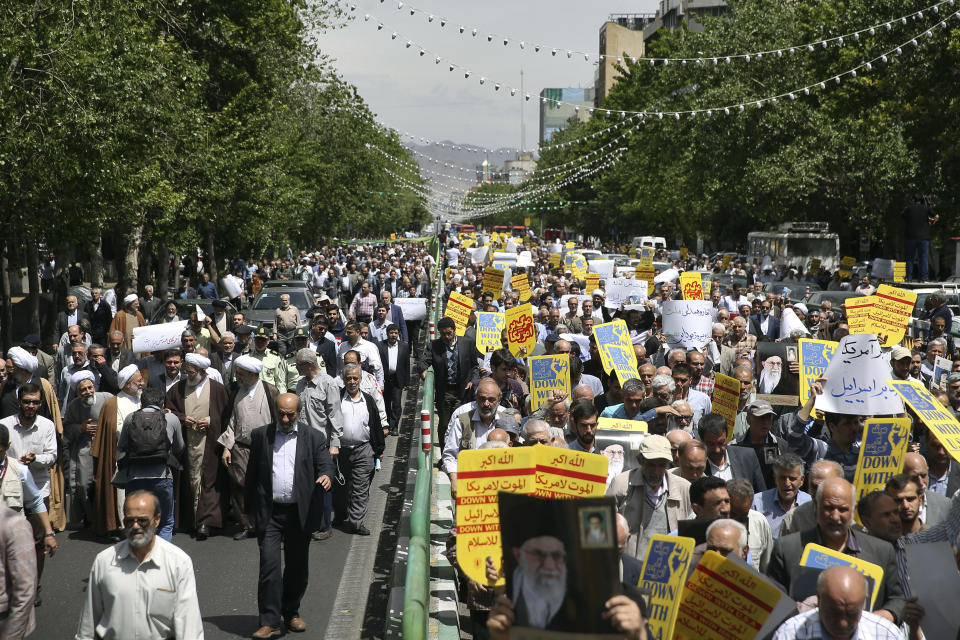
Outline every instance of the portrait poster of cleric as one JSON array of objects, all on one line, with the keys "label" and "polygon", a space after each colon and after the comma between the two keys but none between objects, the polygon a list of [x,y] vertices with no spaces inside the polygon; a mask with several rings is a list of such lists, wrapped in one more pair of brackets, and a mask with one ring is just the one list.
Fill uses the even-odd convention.
[{"label": "portrait poster of cleric", "polygon": [[563,637],[562,632],[584,634],[595,637],[617,637],[615,631],[602,617],[605,602],[614,595],[621,593],[616,536],[615,506],[612,498],[550,499],[501,492],[498,497],[503,549],[503,569],[506,582],[506,595],[514,602],[516,617],[511,638],[535,639]]},{"label": "portrait poster of cleric", "polygon": [[757,342],[756,347],[756,393],[760,395],[797,396],[799,392],[799,369],[797,345],[774,342]]}]

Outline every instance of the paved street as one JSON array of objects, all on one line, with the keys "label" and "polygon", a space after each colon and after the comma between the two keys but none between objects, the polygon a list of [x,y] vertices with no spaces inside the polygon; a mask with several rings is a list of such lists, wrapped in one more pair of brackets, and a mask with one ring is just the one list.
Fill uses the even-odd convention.
[{"label": "paved street", "polygon": [[[385,515],[388,494],[398,492],[390,487],[397,438],[388,438],[382,469],[376,476],[371,488],[370,511],[366,521],[372,536],[358,537],[337,530],[329,540],[311,543],[310,580],[300,613],[309,625],[307,633],[294,635],[302,639],[380,637],[386,602],[378,597],[378,581],[389,581],[388,571],[393,559],[395,529],[400,505],[393,505]],[[256,540],[232,541],[232,528],[227,535],[213,536],[202,543],[185,534],[174,535],[174,542],[190,554],[194,563],[199,601],[207,640],[247,639],[257,628],[257,598],[258,548]],[[54,558],[48,559],[42,581],[42,606],[36,609],[38,626],[31,638],[65,640],[73,637],[85,594],[89,570],[95,555],[106,547],[83,532],[72,531],[58,534],[59,551]],[[400,439],[400,451],[409,450],[408,436]],[[335,632],[326,633],[331,618],[335,619]],[[388,553],[377,551],[380,546],[389,546]]]}]

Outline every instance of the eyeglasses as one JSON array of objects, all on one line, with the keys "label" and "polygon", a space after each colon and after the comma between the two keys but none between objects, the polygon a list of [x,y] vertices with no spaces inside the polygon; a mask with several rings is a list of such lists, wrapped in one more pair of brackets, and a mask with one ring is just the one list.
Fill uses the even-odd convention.
[{"label": "eyeglasses", "polygon": [[42,401],[38,400],[26,399],[21,399],[20,402],[21,404],[26,405],[32,406],[35,405],[40,405]]},{"label": "eyeglasses", "polygon": [[130,529],[135,522],[139,526],[137,527],[144,529],[149,526],[151,522],[151,518],[143,516],[134,518],[127,517],[122,520],[123,527]]},{"label": "eyeglasses", "polygon": [[529,550],[525,549],[523,551],[534,558],[539,563],[543,563],[548,558],[558,564],[564,562],[567,555],[565,551],[559,551],[545,552],[538,549]]}]

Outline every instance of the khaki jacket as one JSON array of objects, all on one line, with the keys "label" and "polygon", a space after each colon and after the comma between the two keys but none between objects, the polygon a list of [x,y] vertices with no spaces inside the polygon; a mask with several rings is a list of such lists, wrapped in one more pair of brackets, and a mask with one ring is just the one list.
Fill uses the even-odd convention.
[{"label": "khaki jacket", "polygon": [[[639,549],[640,540],[642,536],[644,509],[650,507],[645,495],[646,491],[643,481],[642,469],[638,467],[632,470],[623,472],[615,477],[607,489],[606,495],[615,497],[617,510],[628,520],[630,536],[624,552],[628,555],[643,560],[647,549]],[[667,485],[666,512],[668,524],[666,533],[677,529],[678,520],[687,518],[692,511],[689,495],[690,484],[686,479],[669,473],[665,474]]]}]

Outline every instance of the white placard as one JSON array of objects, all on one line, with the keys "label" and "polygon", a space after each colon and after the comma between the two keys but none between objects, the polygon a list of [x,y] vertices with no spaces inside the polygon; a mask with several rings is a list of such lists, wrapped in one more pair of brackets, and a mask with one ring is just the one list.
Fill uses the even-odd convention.
[{"label": "white placard", "polygon": [[488,246],[482,246],[468,249],[467,250],[470,260],[473,264],[483,264],[486,260],[490,247]]},{"label": "white placard", "polygon": [[206,316],[199,304],[195,304],[195,310],[197,319],[201,324],[206,318]]},{"label": "white placard", "polygon": [[605,307],[614,309],[619,308],[620,304],[632,296],[637,300],[642,301],[647,299],[647,285],[645,281],[630,278],[617,277],[606,279],[606,297],[604,303]]},{"label": "white placard", "polygon": [[588,262],[588,273],[596,273],[605,278],[613,277],[615,269],[615,261],[611,260],[593,260]]},{"label": "white placard", "polygon": [[505,263],[511,266],[515,265],[518,257],[516,253],[504,252],[495,252],[493,258],[493,262],[496,263],[498,262]]},{"label": "white placard", "polygon": [[590,360],[589,336],[581,333],[574,334],[572,333],[561,333],[559,337],[570,342],[576,342],[580,347],[580,360],[583,362]]},{"label": "white placard", "polygon": [[662,303],[663,333],[668,343],[671,348],[699,349],[711,341],[713,317],[711,312],[712,304],[708,301],[682,300],[667,300]]},{"label": "white placard", "polygon": [[803,331],[805,335],[809,335],[809,331],[791,308],[787,308],[782,311],[781,317],[780,338],[781,340],[789,338],[791,333],[798,330]]},{"label": "white placard", "polygon": [[679,272],[676,268],[671,268],[665,270],[659,274],[654,277],[654,282],[655,284],[667,282],[671,282],[676,281],[679,277]]},{"label": "white placard", "polygon": [[827,379],[822,394],[818,395],[815,404],[817,410],[834,413],[864,415],[880,415],[899,414],[904,412],[902,399],[894,389],[885,383],[891,376],[889,361],[890,354],[883,352],[875,334],[856,334],[843,337],[828,365],[823,377]]},{"label": "white placard", "polygon": [[577,308],[578,312],[582,312],[582,305],[583,301],[592,298],[583,294],[565,294],[560,298],[559,307],[561,312],[561,316],[569,312],[568,301],[571,297],[577,297],[579,302]]},{"label": "white placard", "polygon": [[133,328],[133,334],[132,353],[145,353],[173,349],[181,346],[181,334],[187,329],[188,320]]},{"label": "white placard", "polygon": [[892,281],[894,276],[894,260],[890,259],[883,259],[877,258],[873,260],[871,271],[871,277],[877,279],[882,279],[886,281]]},{"label": "white placard", "polygon": [[411,321],[422,320],[426,318],[427,310],[427,300],[424,298],[395,298],[393,302],[401,307],[405,321]]},{"label": "white placard", "polygon": [[530,251],[521,251],[518,255],[516,266],[519,267],[532,267],[534,263],[533,264],[532,256]]},{"label": "white placard", "polygon": [[221,279],[221,285],[226,292],[229,298],[233,299],[241,296],[243,292],[243,287],[244,283],[243,280],[231,274],[228,274]]}]

